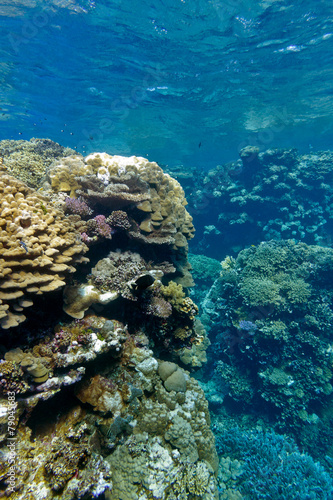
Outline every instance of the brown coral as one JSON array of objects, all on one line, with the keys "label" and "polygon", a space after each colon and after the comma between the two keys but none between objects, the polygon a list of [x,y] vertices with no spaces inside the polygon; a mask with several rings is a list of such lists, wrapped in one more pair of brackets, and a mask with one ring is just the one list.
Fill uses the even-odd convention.
[{"label": "brown coral", "polygon": [[74,158],[61,160],[60,164],[51,167],[48,174],[53,190],[74,193],[110,209],[125,209],[128,214],[137,224],[137,229],[131,231],[131,237],[144,243],[169,244],[175,249],[187,248],[187,240],[193,237],[194,229],[191,217],[185,208],[187,203],[185,199],[184,192],[179,182],[168,175],[154,162],[149,162],[146,158],[132,156],[128,158],[120,156],[112,156],[105,153],[94,153],[85,158],[84,162]]},{"label": "brown coral", "polygon": [[29,141],[23,140],[9,140],[7,139],[0,141],[0,166],[2,163],[8,174],[12,175],[24,182],[29,186],[37,189],[41,182],[49,165],[56,159],[75,153],[72,149],[64,147],[49,139],[43,139],[33,138]]},{"label": "brown coral", "polygon": [[110,226],[119,230],[127,230],[131,228],[131,223],[126,212],[120,210],[116,210],[111,213],[107,219],[107,222]]},{"label": "brown coral", "polygon": [[5,329],[15,326],[26,319],[22,312],[25,308],[32,305],[32,299],[33,295],[55,290],[65,285],[65,276],[69,273],[74,272],[76,263],[87,261],[82,255],[88,248],[80,241],[79,234],[74,228],[70,220],[65,218],[62,212],[56,209],[34,190],[29,188],[22,182],[8,175],[1,172],[0,185],[0,326]]}]

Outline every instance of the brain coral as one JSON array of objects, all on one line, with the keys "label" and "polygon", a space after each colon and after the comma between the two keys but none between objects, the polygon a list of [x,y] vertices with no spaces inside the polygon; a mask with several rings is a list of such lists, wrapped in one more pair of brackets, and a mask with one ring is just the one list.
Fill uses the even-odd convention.
[{"label": "brain coral", "polygon": [[64,217],[63,213],[56,209],[42,197],[23,183],[7,174],[0,172],[0,326],[5,329],[16,326],[27,318],[21,312],[24,308],[33,305],[32,299],[33,295],[55,290],[65,284],[64,278],[67,274],[75,271],[74,264],[88,260],[81,255],[88,249],[80,240],[79,234],[72,225],[70,219]]}]

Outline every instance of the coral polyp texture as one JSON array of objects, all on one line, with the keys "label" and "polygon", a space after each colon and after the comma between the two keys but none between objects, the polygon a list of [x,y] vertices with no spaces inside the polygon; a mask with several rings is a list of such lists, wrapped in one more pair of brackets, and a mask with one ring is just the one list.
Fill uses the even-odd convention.
[{"label": "coral polyp texture", "polygon": [[204,314],[202,318],[206,326],[211,325],[211,338],[214,349],[214,358],[217,362],[215,375],[222,392],[228,387],[228,397],[241,404],[259,405],[261,412],[271,412],[280,426],[301,427],[308,423],[323,425],[328,406],[332,412],[333,374],[332,324],[333,318],[332,302],[333,290],[333,249],[297,243],[293,240],[265,242],[241,251],[236,259],[227,258],[222,262],[221,275],[215,282],[203,303]]},{"label": "coral polyp texture", "polygon": [[[2,346],[0,357],[0,444],[3,450],[0,456],[0,496],[11,496],[16,500],[57,499],[69,500],[108,499],[172,500],[177,499],[218,500],[217,478],[218,463],[206,399],[197,382],[174,361],[179,359],[191,369],[202,366],[209,342],[201,323],[196,320],[198,308],[189,296],[188,288],[192,283],[187,254],[187,242],[193,235],[192,219],[185,209],[186,201],[181,186],[157,165],[142,158],[111,156],[104,153],[88,156],[74,155],[44,163],[46,175],[38,191],[0,170],[0,320]],[[18,444],[15,453],[15,481],[12,480],[11,451],[8,429],[9,418]],[[52,311],[43,295],[52,292]],[[30,306],[31,316],[22,314]]]},{"label": "coral polyp texture", "polygon": [[0,156],[2,159],[2,164],[8,174],[12,175],[24,182],[30,187],[37,188],[45,175],[46,170],[49,165],[57,159],[76,153],[72,149],[64,147],[49,139],[32,138],[30,141],[22,140],[4,140],[0,141]]},{"label": "coral polyp texture", "polygon": [[75,264],[89,260],[82,255],[88,250],[86,246],[81,240],[79,234],[69,220],[64,217],[63,213],[56,209],[38,193],[10,175],[0,172],[0,322],[0,326],[5,329],[15,326],[26,319],[23,311],[33,304],[33,297],[59,288],[65,285],[66,276],[75,271]]},{"label": "coral polyp texture", "polygon": [[69,157],[56,162],[48,169],[48,176],[52,189],[57,192],[65,191],[72,196],[80,196],[91,203],[100,204],[109,214],[113,210],[125,210],[130,216],[134,223],[131,233],[132,238],[145,243],[170,244],[175,248],[187,248],[187,240],[193,237],[194,230],[191,217],[185,208],[187,203],[185,199],[184,192],[179,182],[168,175],[154,162],[149,162],[146,158],[131,156],[133,157],[112,156],[105,153],[94,153],[84,159],[77,157]]}]

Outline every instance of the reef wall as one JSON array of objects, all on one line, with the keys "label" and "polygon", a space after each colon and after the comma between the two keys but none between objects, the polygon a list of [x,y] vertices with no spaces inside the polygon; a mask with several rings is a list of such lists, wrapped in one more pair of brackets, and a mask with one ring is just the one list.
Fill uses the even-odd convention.
[{"label": "reef wall", "polygon": [[192,370],[205,362],[209,342],[202,324],[197,320],[198,308],[187,292],[193,283],[188,260],[188,241],[194,234],[192,218],[187,211],[184,192],[179,183],[153,162],[137,157],[128,158],[95,153],[85,158],[50,141],[34,139],[30,141],[1,141],[0,146],[0,343],[1,435],[0,492],[16,499],[88,499],[95,498],[218,499],[217,478],[218,463],[206,399],[197,382],[179,364]]}]

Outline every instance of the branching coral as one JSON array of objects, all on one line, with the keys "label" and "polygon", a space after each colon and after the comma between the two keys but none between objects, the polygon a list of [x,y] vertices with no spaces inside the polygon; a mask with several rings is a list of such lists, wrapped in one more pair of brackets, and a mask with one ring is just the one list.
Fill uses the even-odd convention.
[{"label": "branching coral", "polygon": [[40,183],[43,178],[48,167],[54,160],[76,153],[72,149],[63,147],[49,139],[42,139],[34,138],[29,141],[21,140],[4,140],[0,141],[0,156],[2,159],[2,164],[8,174],[12,175],[24,182],[29,186],[35,188],[40,187]]},{"label": "branching coral", "polygon": [[301,452],[293,441],[273,432],[247,431],[237,428],[229,428],[217,434],[217,447],[219,455],[223,457],[221,462],[222,466],[226,458],[237,461],[241,463],[240,474],[234,476],[233,481],[219,473],[219,478],[227,484],[222,483],[224,488],[230,483],[234,489],[242,493],[242,497],[259,498],[268,500],[274,498],[283,498],[292,500],[296,496],[303,499],[312,497],[325,500],[333,495],[333,483],[332,478],[319,463],[315,462],[308,454]]}]

